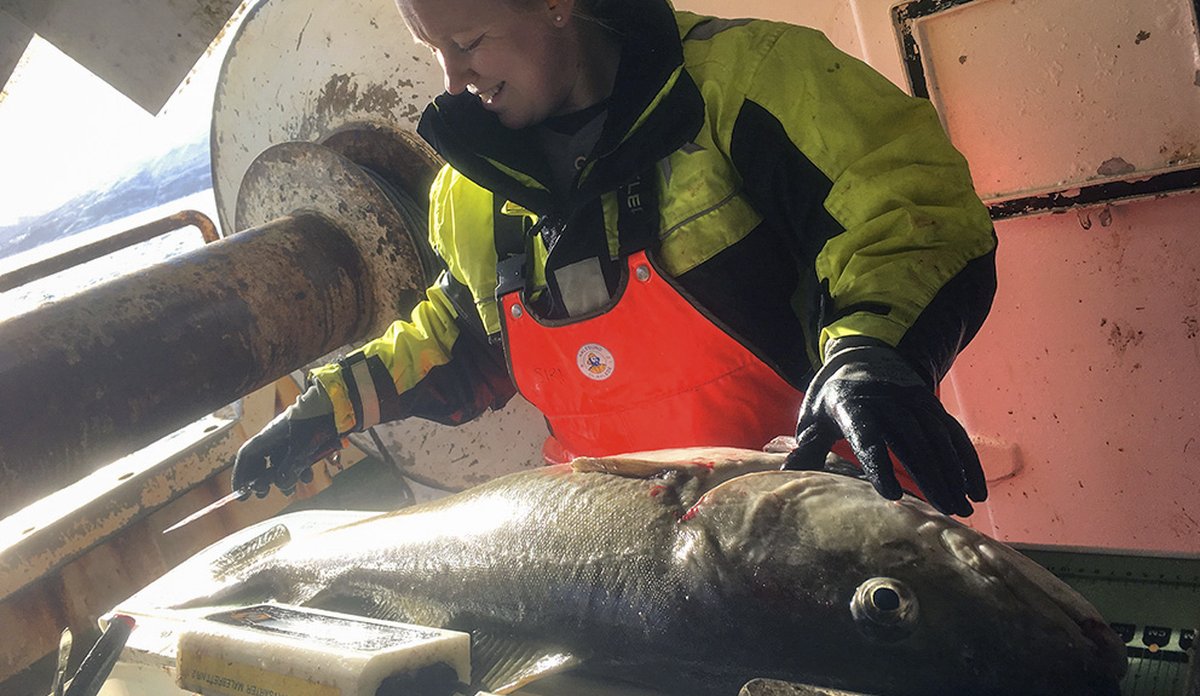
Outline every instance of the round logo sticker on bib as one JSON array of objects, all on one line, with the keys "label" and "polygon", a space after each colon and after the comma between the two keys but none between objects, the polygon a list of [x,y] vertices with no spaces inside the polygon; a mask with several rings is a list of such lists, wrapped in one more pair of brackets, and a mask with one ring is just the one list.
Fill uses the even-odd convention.
[{"label": "round logo sticker on bib", "polygon": [[613,374],[615,364],[613,356],[609,350],[598,344],[588,344],[582,345],[577,354],[577,365],[582,373],[589,378],[598,381],[607,379]]}]

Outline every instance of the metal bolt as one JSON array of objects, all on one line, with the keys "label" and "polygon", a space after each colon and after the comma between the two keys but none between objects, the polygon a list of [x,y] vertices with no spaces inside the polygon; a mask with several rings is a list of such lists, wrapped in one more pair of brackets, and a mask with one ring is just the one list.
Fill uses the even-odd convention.
[{"label": "metal bolt", "polygon": [[523,312],[522,306],[518,304],[514,304],[511,308],[511,315],[515,318],[519,318],[522,316]]},{"label": "metal bolt", "polygon": [[636,278],[640,281],[645,282],[650,279],[650,272],[649,268],[645,265],[638,265],[635,270]]}]

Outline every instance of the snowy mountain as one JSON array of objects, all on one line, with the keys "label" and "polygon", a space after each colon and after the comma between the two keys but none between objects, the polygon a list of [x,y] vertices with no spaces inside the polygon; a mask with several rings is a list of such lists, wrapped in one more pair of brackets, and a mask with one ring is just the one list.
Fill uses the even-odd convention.
[{"label": "snowy mountain", "polygon": [[135,168],[133,172],[104,189],[93,190],[80,195],[48,213],[22,219],[10,226],[0,226],[0,259],[27,250],[45,243],[63,238],[212,187],[209,142],[207,135],[200,139],[176,148]]}]

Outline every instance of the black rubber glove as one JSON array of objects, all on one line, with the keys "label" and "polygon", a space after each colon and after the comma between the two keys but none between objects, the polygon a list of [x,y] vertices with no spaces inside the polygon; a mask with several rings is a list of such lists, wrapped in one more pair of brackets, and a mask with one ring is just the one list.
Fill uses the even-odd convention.
[{"label": "black rubber glove", "polygon": [[272,483],[288,496],[292,493],[298,481],[309,482],[313,479],[311,464],[341,448],[341,441],[334,425],[332,402],[318,383],[309,387],[295,402],[242,445],[237,454],[233,468],[232,483],[234,491],[251,486],[258,498],[266,497]]},{"label": "black rubber glove", "polygon": [[857,337],[833,340],[827,348],[827,360],[812,381],[802,405],[797,432],[797,447],[788,456],[784,469],[821,469],[834,442],[845,437],[861,465],[865,476],[885,499],[899,499],[902,494],[888,451],[889,447],[911,476],[928,502],[944,514],[970,515],[974,510],[966,498],[979,502],[986,500],[986,483],[978,456],[964,429],[943,407],[927,384],[896,350],[876,339]]}]

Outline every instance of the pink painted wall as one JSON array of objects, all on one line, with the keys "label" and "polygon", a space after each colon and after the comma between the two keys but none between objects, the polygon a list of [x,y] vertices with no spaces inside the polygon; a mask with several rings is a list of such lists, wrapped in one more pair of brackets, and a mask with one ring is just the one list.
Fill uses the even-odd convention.
[{"label": "pink painted wall", "polygon": [[1023,542],[1167,552],[1200,552],[1200,193],[1084,210],[1058,215],[997,223],[999,290],[986,327],[959,360],[943,387],[944,399],[976,439],[990,477],[1011,476],[990,483],[991,497],[971,524],[1003,539]]},{"label": "pink painted wall", "polygon": [[[1008,541],[1159,553],[1200,554],[1200,193],[997,222],[999,289],[990,319],[943,384],[943,398],[974,438],[991,480],[991,496],[969,523]],[[978,0],[926,29],[926,69],[935,80],[934,103],[953,119],[951,135],[968,156],[981,191],[1020,190],[1022,181],[993,185],[1032,160],[1038,166],[1028,174],[1029,188],[1049,190],[1066,181],[1085,185],[1105,153],[1160,153],[1162,158],[1135,156],[1138,173],[1200,158],[1200,86],[1197,82],[1193,31],[1179,30],[1185,2],[1164,0],[1136,7],[1118,0],[1018,0],[1002,3]],[[905,73],[889,11],[895,0],[678,0],[676,7],[728,17],[756,16],[808,25],[823,30],[839,47],[862,58],[902,87]],[[1170,99],[1133,96],[1154,88]],[[955,79],[959,69],[970,69],[969,79]]]}]

